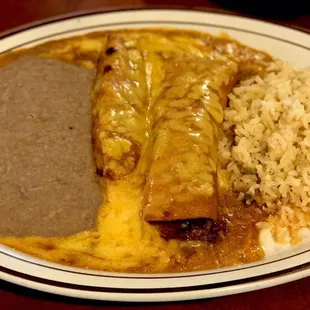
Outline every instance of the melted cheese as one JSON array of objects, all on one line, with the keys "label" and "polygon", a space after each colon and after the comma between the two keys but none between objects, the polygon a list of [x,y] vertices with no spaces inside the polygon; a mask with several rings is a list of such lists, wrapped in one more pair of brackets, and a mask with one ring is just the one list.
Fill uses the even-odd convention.
[{"label": "melted cheese", "polygon": [[142,195],[137,186],[127,180],[116,182],[108,185],[107,200],[104,206],[99,212],[97,229],[91,232],[82,233],[72,236],[61,238],[52,238],[30,237],[22,239],[12,238],[1,238],[0,241],[5,244],[26,252],[60,263],[71,264],[96,269],[101,269],[117,271],[134,271],[134,270],[159,272],[168,268],[169,264],[182,259],[179,253],[182,251],[178,242],[173,240],[167,241],[161,238],[157,229],[141,219],[140,215]]},{"label": "melted cheese", "polygon": [[162,239],[155,227],[142,220],[140,215],[142,195],[139,190],[135,188],[128,181],[124,181],[117,185],[110,185],[108,197],[109,201],[99,214],[98,229],[101,239],[94,254],[109,260],[116,269],[117,265],[121,270],[143,266],[147,264],[152,266],[156,270],[161,270],[166,269],[169,264],[171,258],[175,256],[177,248],[177,243],[172,241],[168,242]]},{"label": "melted cheese", "polygon": [[[60,238],[26,237],[22,238],[4,237],[0,238],[1,243],[32,255],[54,262],[79,267],[102,270],[115,271],[164,272],[201,270],[240,263],[253,261],[261,258],[263,254],[258,244],[258,236],[253,224],[262,219],[253,211],[244,210],[243,206],[233,200],[229,211],[223,214],[231,220],[231,231],[224,242],[217,245],[193,244],[173,240],[167,241],[161,238],[157,229],[143,220],[140,213],[142,196],[138,180],[129,178],[121,181],[107,183],[106,200],[98,215],[98,224],[94,230]],[[271,58],[266,54],[255,51],[229,39],[219,38],[195,32],[168,30],[147,30],[135,31],[118,31],[126,35],[139,36],[143,33],[148,37],[153,36],[155,44],[151,45],[153,52],[146,56],[146,82],[151,91],[150,98],[156,98],[161,87],[162,75],[162,63],[155,52],[162,51],[162,46],[166,45],[165,57],[169,56],[177,47],[185,52],[189,51],[200,58],[206,55],[202,52],[226,55],[235,59],[245,68],[244,73],[263,70]],[[26,50],[2,56],[0,60],[2,65],[14,60],[23,55],[36,55],[68,61],[92,69],[96,66],[100,53],[106,46],[108,32],[103,32],[51,42]],[[145,171],[146,161],[142,161],[136,170]],[[152,79],[154,85],[149,85]],[[142,154],[148,150],[142,149]]]}]

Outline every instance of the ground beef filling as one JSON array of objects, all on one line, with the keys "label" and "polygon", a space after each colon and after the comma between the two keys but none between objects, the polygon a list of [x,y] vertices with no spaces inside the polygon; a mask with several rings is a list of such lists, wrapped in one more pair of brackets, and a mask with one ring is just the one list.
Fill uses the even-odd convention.
[{"label": "ground beef filling", "polygon": [[194,220],[182,221],[166,222],[156,223],[159,229],[162,237],[168,240],[173,239],[193,241],[199,241],[211,243],[215,243],[220,241],[222,236],[228,234],[228,229],[226,221],[224,219],[215,221],[211,219],[192,219]]}]

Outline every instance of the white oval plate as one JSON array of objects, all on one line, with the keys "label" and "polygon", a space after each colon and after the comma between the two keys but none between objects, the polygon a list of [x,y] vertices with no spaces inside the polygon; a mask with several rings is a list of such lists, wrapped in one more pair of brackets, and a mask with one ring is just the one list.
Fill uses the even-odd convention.
[{"label": "white oval plate", "polygon": [[[123,301],[167,301],[197,299],[234,294],[268,287],[310,276],[310,241],[302,245],[290,248],[282,253],[268,257],[261,261],[250,264],[201,272],[196,272],[180,274],[154,274],[148,275],[99,272],[67,267],[43,261],[10,249],[4,246],[0,246],[0,278],[17,284],[52,293],[82,298]],[[249,46],[268,52],[273,55],[298,67],[310,66],[310,35],[296,30],[255,20],[220,14],[195,11],[171,10],[128,10],[102,13],[95,12],[73,17],[64,17],[57,21],[47,21],[8,33],[3,34],[0,43],[0,53],[22,47],[28,47],[45,41],[67,37],[98,30],[129,28],[171,27],[173,28],[199,30],[215,34],[224,31],[234,38]]]}]

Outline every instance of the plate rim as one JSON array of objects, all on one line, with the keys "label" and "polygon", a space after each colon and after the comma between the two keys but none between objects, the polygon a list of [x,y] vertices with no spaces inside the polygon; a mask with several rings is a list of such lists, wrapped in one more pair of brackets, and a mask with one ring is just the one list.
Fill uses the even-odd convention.
[{"label": "plate rim", "polygon": [[11,283],[51,294],[83,299],[111,301],[134,302],[165,302],[178,301],[195,300],[215,297],[219,297],[239,294],[268,288],[302,279],[310,276],[310,269],[306,267],[305,269],[299,269],[274,277],[265,277],[264,279],[257,281],[249,281],[246,285],[240,284],[229,286],[224,286],[222,290],[217,287],[209,289],[194,290],[186,292],[182,291],[153,293],[131,293],[109,292],[104,291],[100,292],[82,291],[85,295],[81,296],[81,289],[66,288],[35,281],[32,281],[0,271],[0,278]]},{"label": "plate rim", "polygon": [[281,27],[300,32],[302,32],[306,34],[310,34],[310,29],[298,26],[273,22],[262,19],[257,17],[243,16],[225,9],[209,8],[200,7],[188,8],[186,6],[170,5],[162,6],[164,5],[124,5],[103,7],[95,9],[84,10],[68,13],[55,15],[47,18],[43,18],[30,22],[19,25],[0,32],[0,39],[3,39],[7,37],[18,33],[23,31],[32,29],[41,26],[47,25],[51,23],[55,23],[69,19],[98,14],[106,14],[119,12],[140,11],[163,10],[207,13],[232,16],[242,19],[253,21],[257,21],[271,25]]}]

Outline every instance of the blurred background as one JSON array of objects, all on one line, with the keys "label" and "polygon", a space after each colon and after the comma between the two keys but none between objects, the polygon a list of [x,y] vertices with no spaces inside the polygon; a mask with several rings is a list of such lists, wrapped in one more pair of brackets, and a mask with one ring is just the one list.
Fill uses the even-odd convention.
[{"label": "blurred background", "polygon": [[266,17],[280,19],[293,19],[301,15],[309,13],[310,4],[310,0],[296,0],[292,1],[270,0],[259,0],[255,1],[251,0],[214,0],[213,2],[224,8],[263,17]]},{"label": "blurred background", "polygon": [[310,0],[289,0],[285,1],[277,0],[43,0],[9,0],[0,0],[0,31],[40,19],[51,17],[57,15],[93,9],[107,9],[112,7],[153,6],[166,7],[201,8],[214,11],[225,12],[259,18],[291,26],[297,26],[300,28],[310,28]]}]

